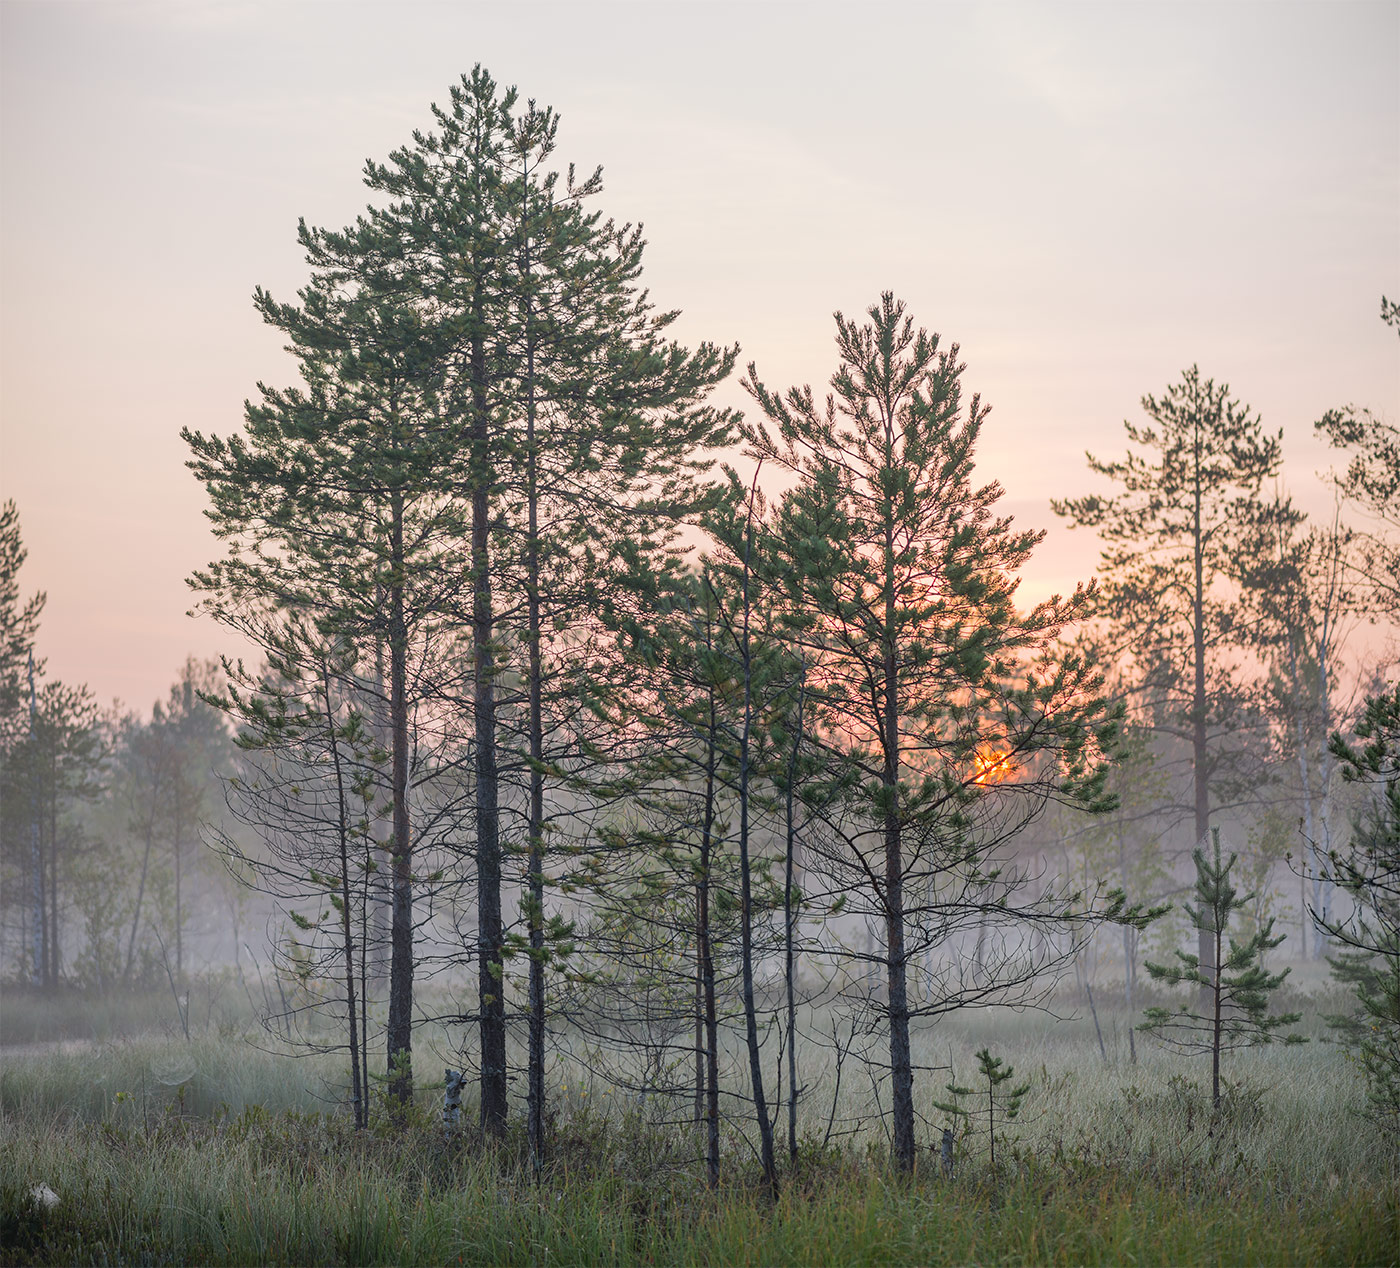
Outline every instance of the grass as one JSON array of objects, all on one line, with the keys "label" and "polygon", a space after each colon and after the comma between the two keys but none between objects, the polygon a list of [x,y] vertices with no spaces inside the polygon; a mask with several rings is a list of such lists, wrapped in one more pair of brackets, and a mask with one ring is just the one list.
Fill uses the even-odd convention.
[{"label": "grass", "polygon": [[[681,1172],[630,1165],[551,1169],[537,1187],[507,1155],[446,1146],[425,1127],[355,1139],[340,1119],[251,1113],[217,1122],[171,1119],[146,1132],[66,1123],[23,1129],[7,1116],[0,1128],[0,1257],[6,1263],[199,1262],[203,1263],[738,1264],[1035,1262],[1039,1263],[1381,1263],[1393,1261],[1400,1236],[1395,1200],[1372,1189],[1341,1189],[1307,1200],[1254,1193],[1245,1200],[1227,1182],[1134,1184],[1101,1165],[1022,1164],[999,1176],[974,1172],[950,1183],[928,1177],[900,1183],[867,1158],[831,1158],[790,1182],[774,1207],[741,1182],[711,1195]],[[44,1213],[24,1196],[42,1177],[60,1196],[60,1205]],[[613,1137],[611,1152],[640,1165],[640,1150]]]},{"label": "grass", "polygon": [[[160,1033],[176,1034],[181,1031],[180,1012],[167,985],[104,994],[66,987],[56,996],[8,981],[0,989],[0,1055],[8,1047],[65,1042],[77,1048],[89,1044],[103,1044]],[[214,1030],[230,1033],[244,1031],[254,1019],[251,1005],[231,973],[221,972],[192,977],[187,995],[189,1021],[192,1033]]]},{"label": "grass", "polygon": [[[335,1059],[276,1057],[212,1027],[187,1044],[182,1035],[116,1039],[77,1051],[0,1048],[0,1265],[76,1263],[780,1264],[1103,1263],[1380,1264],[1400,1261],[1400,1189],[1395,1152],[1354,1115],[1361,1088],[1339,1049],[1321,1044],[1236,1055],[1226,1069],[1232,1085],[1222,1117],[1211,1121],[1202,1065],[1145,1045],[1138,1065],[1104,1060],[1082,1022],[973,1017],[919,1034],[920,1058],[972,1074],[971,1051],[987,1042],[1033,1083],[1022,1118],[999,1139],[997,1171],[987,1165],[984,1135],[966,1136],[952,1182],[926,1162],[911,1180],[891,1175],[878,1125],[824,1150],[810,1143],[774,1205],[762,1193],[738,1128],[726,1137],[725,1185],[706,1190],[690,1133],[644,1120],[632,1099],[611,1096],[576,1076],[555,1091],[549,1163],[536,1181],[517,1138],[489,1148],[469,1132],[446,1143],[433,1120],[433,1093],[425,1088],[409,1121],[356,1134],[325,1099],[341,1075]],[[830,1093],[816,1086],[803,1125],[819,1136]],[[848,1070],[843,1114],[855,1114],[870,1094]],[[943,1073],[920,1076],[923,1102],[942,1092]],[[60,1196],[48,1211],[29,1196],[41,1182]],[[937,1113],[928,1106],[925,1140],[937,1134]]]}]

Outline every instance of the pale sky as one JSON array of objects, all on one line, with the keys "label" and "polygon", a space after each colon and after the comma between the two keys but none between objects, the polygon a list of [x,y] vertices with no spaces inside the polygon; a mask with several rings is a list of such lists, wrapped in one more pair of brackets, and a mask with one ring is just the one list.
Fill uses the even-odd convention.
[{"label": "pale sky", "polygon": [[[1400,417],[1400,342],[1377,319],[1381,293],[1400,298],[1400,3],[1210,4],[411,3],[0,0],[0,497],[17,499],[30,555],[21,582],[49,593],[40,644],[52,674],[147,711],[186,658],[234,648],[218,626],[189,619],[185,576],[217,553],[202,516],[205,494],[185,469],[179,427],[231,433],[258,381],[289,382],[292,364],[249,303],[256,284],[287,300],[307,275],[294,237],[297,218],[340,227],[367,201],[359,170],[431,124],[429,105],[475,63],[561,113],[560,158],[605,169],[603,211],[647,226],[646,282],[660,307],[682,309],[681,338],[739,344],[770,386],[826,381],[833,369],[832,310],[856,313],[893,288],[921,323],[962,345],[966,385],[992,404],[978,471],[1005,484],[1009,511],[1051,534],[1028,571],[1025,594],[1036,598],[1093,573],[1097,543],[1058,525],[1046,502],[1097,488],[1082,455],[1122,450],[1122,422],[1194,362],[1285,431],[1287,487],[1308,507],[1327,510],[1311,423],[1329,407],[1354,402]],[[736,381],[719,399],[742,403]]]}]

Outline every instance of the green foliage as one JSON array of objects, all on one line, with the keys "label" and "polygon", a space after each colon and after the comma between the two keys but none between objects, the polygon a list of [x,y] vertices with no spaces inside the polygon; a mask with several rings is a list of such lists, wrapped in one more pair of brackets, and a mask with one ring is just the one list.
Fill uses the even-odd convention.
[{"label": "green foliage", "polygon": [[902,303],[888,291],[858,320],[836,314],[838,362],[824,402],[807,386],[771,392],[751,364],[744,384],[767,420],[745,428],[751,456],[783,466],[798,479],[778,507],[761,567],[782,591],[789,637],[806,658],[814,724],[832,765],[845,770],[840,806],[824,818],[837,845],[824,852],[832,896],[849,893],[848,908],[883,928],[889,1033],[894,1151],[906,1171],[915,1165],[914,1116],[908,1030],[910,1016],[1027,994],[1045,965],[1005,962],[974,988],[948,974],[926,1005],[910,998],[908,965],[985,922],[1010,928],[1036,921],[1078,933],[1108,918],[1139,919],[1118,893],[1044,886],[1030,900],[998,852],[1054,800],[1099,812],[1113,805],[1104,789],[1121,714],[1104,696],[1099,668],[1060,640],[1065,627],[1088,616],[1095,598],[1088,587],[1021,611],[1016,602],[1017,577],[1043,536],[998,513],[1002,487],[974,482],[974,457],[990,408],[965,388],[958,348],[916,326]]},{"label": "green foliage", "polygon": [[[984,1087],[978,1090],[957,1085],[954,1078],[945,1086],[952,1099],[948,1102],[934,1101],[934,1107],[970,1123],[978,1115],[984,1115],[989,1148],[989,1165],[994,1169],[996,1165],[996,1131],[998,1116],[1003,1123],[1014,1121],[1020,1113],[1022,1101],[1032,1088],[1029,1082],[1010,1087],[1003,1086],[1014,1078],[1014,1068],[991,1054],[989,1048],[983,1047],[976,1052],[975,1059]],[[964,1106],[963,1099],[970,1099],[970,1104]]]},{"label": "green foliage", "polygon": [[[1105,461],[1088,454],[1089,469],[1118,486],[1114,493],[1051,501],[1052,509],[1076,527],[1092,528],[1103,542],[1099,614],[1112,633],[1119,659],[1128,661],[1140,719],[1192,756],[1194,840],[1205,840],[1212,805],[1230,783],[1257,783],[1259,753],[1246,739],[1259,719],[1241,682],[1239,650],[1247,627],[1239,585],[1243,560],[1238,540],[1258,533],[1261,522],[1291,524],[1301,517],[1288,506],[1263,506],[1260,489],[1280,469],[1282,431],[1267,435],[1257,414],[1193,365],[1161,395],[1141,398],[1147,423],[1123,423],[1131,446],[1122,460]],[[1209,940],[1203,932],[1199,946],[1201,963],[1211,965]]]},{"label": "green foliage", "polygon": [[[1290,969],[1271,974],[1263,965],[1264,954],[1284,942],[1284,935],[1272,936],[1273,918],[1266,919],[1242,942],[1227,934],[1233,916],[1248,909],[1255,895],[1239,893],[1229,876],[1237,857],[1220,858],[1219,829],[1212,830],[1213,859],[1201,847],[1194,851],[1196,904],[1184,906],[1195,928],[1210,937],[1215,952],[1212,967],[1203,967],[1198,956],[1178,950],[1176,964],[1145,963],[1151,977],[1170,986],[1189,984],[1203,989],[1193,997],[1208,999],[1209,1012],[1194,1003],[1175,1011],[1157,1006],[1144,1010],[1145,1021],[1138,1026],[1181,1051],[1212,1054],[1213,1104],[1220,1103],[1220,1057],[1223,1051],[1270,1043],[1276,1031],[1300,1021],[1299,1013],[1270,1014],[1268,996],[1284,982]],[[1285,1042],[1304,1042],[1301,1036],[1289,1035]]]},{"label": "green foliage", "polygon": [[39,620],[46,598],[41,592],[21,603],[19,572],[26,558],[16,504],[10,500],[0,506],[0,902],[20,908],[26,937],[19,953],[32,978],[54,992],[70,967],[64,964],[64,923],[74,889],[83,887],[84,857],[93,847],[81,818],[82,806],[99,792],[104,746],[96,705],[88,689],[45,680],[44,660],[35,656]]},{"label": "green foliage", "polygon": [[1238,574],[1237,536],[1264,512],[1257,495],[1264,481],[1277,473],[1281,460],[1281,431],[1267,436],[1257,415],[1231,396],[1229,386],[1204,378],[1193,365],[1159,397],[1143,396],[1142,405],[1148,424],[1123,423],[1132,447],[1121,461],[1104,461],[1089,455],[1089,469],[1119,485],[1121,493],[1052,501],[1053,510],[1079,526],[1094,528],[1105,543],[1101,566],[1103,610],[1122,629],[1135,635],[1135,653],[1144,666],[1170,665],[1180,687],[1186,686],[1196,634],[1207,653],[1235,645],[1237,598],[1219,583]]},{"label": "green foliage", "polygon": [[1352,841],[1344,851],[1334,851],[1327,863],[1327,873],[1353,901],[1353,911],[1349,919],[1321,920],[1323,927],[1345,949],[1330,961],[1336,976],[1354,990],[1358,1007],[1356,1014],[1339,1020],[1342,1033],[1356,1051],[1368,1083],[1370,1114],[1400,1141],[1400,689],[1368,700],[1353,743],[1334,735],[1331,748],[1343,764],[1344,779],[1370,789],[1371,799],[1353,826]]},{"label": "green foliage", "polygon": [[27,556],[22,538],[18,509],[14,500],[7,500],[0,508],[0,753],[8,753],[11,746],[26,729],[28,694],[26,676],[29,659],[34,650],[40,616],[47,598],[41,591],[21,603],[19,573]]},{"label": "green foliage", "polygon": [[[1400,611],[1400,547],[1392,534],[1400,525],[1400,427],[1371,409],[1353,405],[1329,411],[1313,425],[1334,448],[1347,453],[1347,467],[1332,478],[1343,497],[1356,504],[1378,524],[1378,530],[1358,533],[1362,547],[1356,573],[1379,610],[1395,615]],[[1381,296],[1381,320],[1400,335],[1400,305]]]}]

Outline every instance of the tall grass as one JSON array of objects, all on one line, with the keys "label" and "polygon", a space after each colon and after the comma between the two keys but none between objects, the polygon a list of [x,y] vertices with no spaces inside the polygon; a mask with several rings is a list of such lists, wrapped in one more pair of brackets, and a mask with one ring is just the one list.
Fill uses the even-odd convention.
[{"label": "tall grass", "polygon": [[[742,1182],[709,1194],[682,1171],[634,1167],[641,1143],[611,1138],[609,1155],[586,1168],[553,1169],[534,1185],[510,1154],[444,1146],[429,1129],[354,1139],[341,1119],[247,1115],[218,1123],[172,1120],[147,1131],[72,1123],[22,1128],[8,1115],[0,1125],[0,1260],[9,1263],[196,1262],[218,1264],[426,1263],[435,1264],[878,1264],[996,1262],[1071,1263],[1379,1263],[1393,1261],[1400,1237],[1395,1198],[1371,1188],[1340,1188],[1309,1199],[1235,1190],[1227,1183],[1137,1185],[1099,1164],[1024,1163],[998,1176],[973,1170],[950,1184],[927,1176],[901,1183],[868,1158],[831,1158],[790,1180],[774,1207]],[[61,1196],[47,1213],[25,1196],[41,1180]]]},{"label": "tall grass", "polygon": [[[981,1133],[962,1135],[955,1178],[946,1181],[927,1154],[912,1180],[892,1176],[871,1081],[847,1074],[837,1115],[866,1117],[865,1130],[820,1147],[834,1086],[822,1050],[804,1049],[803,1154],[774,1205],[764,1199],[738,1119],[726,1137],[725,1186],[705,1189],[697,1139],[633,1097],[611,1094],[579,1066],[557,1070],[548,1167],[536,1180],[520,1139],[488,1147],[469,1130],[447,1143],[434,1122],[434,1091],[424,1086],[411,1118],[356,1134],[336,1106],[345,1076],[337,1057],[291,1060],[212,1029],[186,1043],[182,1034],[109,1041],[77,1051],[0,1048],[0,1264],[113,1262],[538,1264],[1229,1263],[1395,1263],[1400,1256],[1397,1159],[1356,1115],[1361,1086],[1340,1050],[1324,1043],[1238,1054],[1225,1068],[1230,1085],[1222,1115],[1212,1118],[1201,1065],[1144,1045],[1136,1065],[1109,1042],[1107,1062],[1083,1022],[972,1016],[916,1035],[924,1139],[936,1140],[945,1117],[933,1107],[951,1068],[968,1082],[975,1048],[988,1043],[1033,1084],[1021,1118],[1000,1137],[995,1173]],[[451,1040],[443,1035],[415,1047],[426,1067]],[[47,1210],[29,1195],[43,1183],[60,1196]],[[1100,1021],[1125,1035],[1126,1020],[1101,1007]]]}]

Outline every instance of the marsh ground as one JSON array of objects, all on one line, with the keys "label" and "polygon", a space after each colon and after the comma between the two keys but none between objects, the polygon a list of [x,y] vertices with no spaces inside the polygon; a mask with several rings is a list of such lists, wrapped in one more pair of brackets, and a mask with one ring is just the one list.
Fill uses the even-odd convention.
[{"label": "marsh ground", "polygon": [[[930,1155],[912,1180],[889,1173],[877,1099],[878,1073],[848,1057],[834,1116],[831,1054],[814,1044],[803,1047],[802,1151],[775,1204],[759,1189],[737,1099],[725,1138],[725,1180],[708,1191],[683,1104],[619,1091],[582,1065],[561,1065],[552,1091],[551,1156],[536,1178],[517,1138],[488,1149],[469,1130],[445,1143],[436,1122],[437,1091],[423,1085],[412,1117],[355,1134],[337,1103],[342,1061],[334,1054],[296,1058],[275,1051],[228,997],[192,997],[190,1039],[158,996],[117,1001],[71,999],[57,1009],[10,990],[0,1003],[0,1263],[33,1263],[842,1263],[1391,1263],[1400,1261],[1400,1159],[1359,1114],[1363,1086],[1343,1050],[1323,1041],[1322,1015],[1342,1004],[1317,977],[1293,992],[1313,1043],[1238,1053],[1225,1066],[1230,1087],[1221,1114],[1211,1115],[1205,1065],[1139,1040],[1137,1063],[1127,1060],[1128,1016],[1099,1000],[1104,1045],[1070,998],[1050,1014],[969,1013],[919,1032],[925,1137],[936,1138],[947,1065],[968,1083],[975,1049],[987,1044],[1032,1085],[1019,1120],[1000,1128],[994,1169],[982,1124],[961,1134],[956,1175],[946,1180]],[[427,1071],[453,1056],[451,1032],[426,1030],[415,1046]],[[30,1196],[43,1183],[59,1198],[48,1209]]]}]

